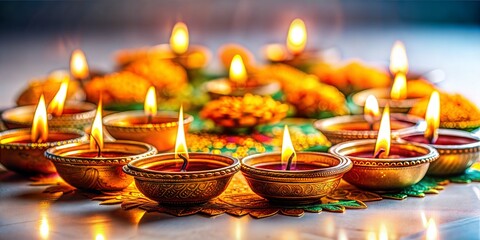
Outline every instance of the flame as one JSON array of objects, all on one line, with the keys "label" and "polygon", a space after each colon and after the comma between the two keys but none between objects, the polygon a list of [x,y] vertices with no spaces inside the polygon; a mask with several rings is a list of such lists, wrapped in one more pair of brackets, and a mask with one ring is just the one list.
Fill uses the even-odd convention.
[{"label": "flame", "polygon": [[382,223],[380,227],[378,239],[381,240],[387,240],[389,239],[387,227],[383,224]]},{"label": "flame", "polygon": [[170,39],[170,46],[173,51],[177,54],[183,54],[187,51],[189,44],[189,34],[188,29],[185,23],[181,22],[179,22],[174,25]]},{"label": "flame", "polygon": [[85,79],[89,77],[89,69],[85,55],[80,49],[77,49],[72,52],[70,63],[70,70],[73,77],[77,79]]},{"label": "flame", "polygon": [[175,158],[179,158],[178,154],[184,154],[184,155],[187,159],[189,158],[188,153],[188,149],[186,144],[184,128],[184,127],[183,106],[180,107],[179,115],[177,131],[176,143],[175,144]]},{"label": "flame", "polygon": [[380,112],[378,102],[375,96],[371,95],[369,95],[366,100],[364,108],[364,118],[365,118],[367,122],[372,123],[379,120]]},{"label": "flame", "polygon": [[407,98],[407,88],[406,77],[403,73],[399,73],[397,74],[396,74],[395,78],[391,91],[391,99],[398,100],[402,100]]},{"label": "flame", "polygon": [[426,236],[426,240],[434,240],[438,239],[438,232],[435,221],[431,218],[430,218],[427,225]]},{"label": "flame", "polygon": [[[391,136],[390,121],[390,115],[389,106],[387,105],[384,110],[380,124],[380,126],[377,140],[375,146],[374,156],[388,157],[388,156],[390,152]],[[385,151],[384,152],[380,154],[381,150]]]},{"label": "flame", "polygon": [[148,89],[145,99],[144,106],[144,111],[147,116],[152,117],[156,115],[157,111],[157,105],[155,88],[156,87],[152,86]]},{"label": "flame", "polygon": [[405,47],[403,43],[400,41],[396,41],[393,47],[392,48],[390,58],[390,70],[393,75],[397,75],[397,73],[402,73],[406,75],[408,71],[408,60]]},{"label": "flame", "polygon": [[238,84],[244,86],[248,78],[247,75],[246,69],[241,56],[237,54],[233,57],[230,65],[229,76],[230,80]]},{"label": "flame", "polygon": [[42,210],[41,215],[40,223],[39,228],[39,233],[40,239],[49,239],[50,225],[49,226],[48,216],[46,210]]},{"label": "flame", "polygon": [[288,126],[286,125],[285,124],[284,130],[282,148],[281,156],[281,160],[282,166],[288,167],[287,166],[290,157],[293,155],[293,158],[291,163],[291,167],[292,169],[295,165],[297,158],[296,153],[293,146],[289,132]]},{"label": "flame", "polygon": [[289,28],[287,36],[287,47],[288,49],[291,53],[296,55],[302,53],[306,45],[307,39],[307,33],[305,24],[302,20],[297,18],[292,21]]},{"label": "flame", "polygon": [[50,103],[48,107],[48,112],[52,114],[53,116],[57,117],[62,115],[67,94],[69,82],[69,78],[65,77],[62,82],[60,87],[58,91]]},{"label": "flame", "polygon": [[426,227],[428,225],[428,221],[426,215],[424,211],[420,211],[422,212],[420,214],[423,226]]},{"label": "flame", "polygon": [[46,142],[48,138],[48,123],[46,106],[45,101],[43,94],[42,94],[39,101],[35,111],[31,132],[31,141],[34,143],[39,143]]},{"label": "flame", "polygon": [[90,149],[93,150],[97,149],[101,152],[104,146],[103,135],[102,114],[102,102],[100,99],[97,109],[96,115],[93,122],[91,129],[90,142]]},{"label": "flame", "polygon": [[431,143],[435,143],[438,137],[438,131],[440,120],[440,97],[438,92],[437,91],[433,91],[430,97],[430,99],[427,108],[425,118],[427,126],[427,127],[424,134],[425,138],[429,139]]}]

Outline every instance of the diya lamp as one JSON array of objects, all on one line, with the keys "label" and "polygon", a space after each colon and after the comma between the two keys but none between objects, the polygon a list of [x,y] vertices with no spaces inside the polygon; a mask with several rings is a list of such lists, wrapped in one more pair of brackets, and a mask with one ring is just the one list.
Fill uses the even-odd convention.
[{"label": "diya lamp", "polygon": [[390,71],[394,77],[394,81],[392,86],[390,89],[386,88],[376,88],[364,90],[357,93],[352,96],[353,103],[358,106],[363,107],[367,97],[370,95],[374,95],[378,100],[380,108],[384,108],[388,104],[392,112],[405,113],[425,96],[421,94],[409,94],[407,90],[408,61],[405,48],[402,42],[397,41],[392,48],[390,60]]},{"label": "diya lamp", "polygon": [[282,149],[282,153],[269,153],[257,154],[245,157],[242,161],[241,170],[247,181],[251,189],[258,195],[271,201],[283,204],[306,204],[320,201],[321,198],[327,195],[337,187],[341,180],[342,176],[352,168],[352,164],[350,160],[344,156],[334,155],[326,153],[304,152],[295,152],[290,137],[287,126],[285,126]]},{"label": "diya lamp", "polygon": [[111,142],[103,140],[102,111],[102,105],[100,101],[97,109],[95,119],[93,123],[89,142],[83,142],[67,144],[50,148],[45,153],[45,157],[49,159],[55,166],[60,177],[69,184],[79,189],[85,190],[106,191],[116,191],[124,189],[132,183],[133,178],[122,172],[121,168],[129,162],[133,160],[149,156],[157,153],[157,150],[151,145],[145,143],[132,141],[115,141]]},{"label": "diya lamp", "polygon": [[302,19],[296,18],[290,24],[286,39],[286,45],[277,43],[269,44],[263,47],[262,51],[268,61],[275,63],[283,63],[294,66],[300,66],[308,63],[312,61],[322,61],[324,60],[335,61],[340,58],[338,50],[332,48],[321,51],[309,49],[305,51],[307,40],[307,30],[304,22]]},{"label": "diya lamp", "polygon": [[136,186],[145,196],[161,204],[170,205],[189,205],[202,204],[220,195],[226,188],[235,173],[239,171],[240,167],[239,161],[235,158],[216,154],[204,153],[188,153],[187,146],[185,140],[183,109],[180,110],[175,148],[175,152],[160,154],[145,158],[136,160],[123,167],[124,172],[134,177]]},{"label": "diya lamp", "polygon": [[[372,95],[368,95],[364,108],[364,115],[350,115],[340,116],[318,120],[314,122],[314,127],[321,132],[334,144],[352,140],[365,139],[375,139],[378,137],[378,133],[380,116],[380,111],[377,99]],[[393,113],[391,116],[391,122],[390,124],[393,136],[399,136],[400,131],[409,130],[409,131],[414,130],[423,122],[422,118],[416,116],[399,113]]]},{"label": "diya lamp", "polygon": [[4,131],[0,133],[0,163],[6,168],[12,171],[25,174],[48,174],[56,172],[54,165],[43,156],[45,150],[51,147],[64,145],[70,143],[78,143],[86,140],[86,134],[82,131],[75,129],[62,128],[58,129],[49,129],[48,125],[47,112],[43,95],[42,94],[35,111],[31,128],[21,129],[15,129]]},{"label": "diya lamp", "polygon": [[401,133],[400,136],[400,141],[423,143],[433,147],[439,152],[440,158],[431,164],[427,174],[435,176],[458,175],[464,173],[471,165],[479,160],[480,156],[480,138],[476,135],[466,131],[451,129],[439,129],[440,119],[440,98],[438,92],[434,91],[431,95],[428,105],[425,118],[426,120],[426,128],[424,132],[413,131]]},{"label": "diya lamp", "polygon": [[[69,83],[72,80],[67,76],[63,76],[62,82],[59,89],[52,100],[49,104],[48,109],[49,126],[56,128],[77,128],[83,130],[92,123],[95,116],[96,105],[90,103],[77,101],[66,101]],[[1,117],[6,127],[10,129],[15,128],[25,128],[31,126],[36,106],[32,105],[28,105],[12,108],[7,110],[2,113]],[[79,50],[76,50],[73,54],[71,60],[71,74],[74,79],[86,79],[89,75],[88,70],[83,53]]]},{"label": "diya lamp", "polygon": [[222,96],[242,96],[248,93],[264,96],[272,95],[280,91],[281,86],[278,82],[267,79],[262,79],[255,75],[248,75],[245,65],[241,56],[237,54],[232,59],[229,70],[229,78],[222,78],[209,81],[204,84],[204,88],[209,94],[212,99],[216,99]]},{"label": "diya lamp", "polygon": [[[175,135],[177,127],[177,113],[168,111],[157,111],[157,106],[155,89],[152,85],[147,92],[144,105],[144,111],[138,110],[128,111],[111,114],[105,117],[104,124],[107,130],[114,139],[133,140],[148,143],[155,146],[157,150],[161,152],[173,149],[175,145]],[[193,116],[187,114],[182,122],[187,130],[193,121]]]},{"label": "diya lamp", "polygon": [[403,189],[419,182],[425,175],[431,162],[435,161],[439,156],[438,152],[432,147],[424,144],[415,143],[397,142],[391,140],[390,120],[389,107],[387,105],[382,116],[377,139],[370,139],[349,141],[337,144],[328,151],[333,154],[349,158],[353,163],[353,168],[342,177],[349,183],[358,187],[375,191],[387,191]]}]

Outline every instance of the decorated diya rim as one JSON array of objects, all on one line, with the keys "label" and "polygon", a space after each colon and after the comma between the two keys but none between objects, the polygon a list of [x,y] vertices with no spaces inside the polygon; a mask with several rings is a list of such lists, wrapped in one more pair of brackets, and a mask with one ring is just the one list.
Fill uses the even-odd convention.
[{"label": "decorated diya rim", "polygon": [[[127,125],[117,124],[120,122],[130,119],[142,118],[145,119],[147,118],[143,110],[135,110],[131,111],[127,111],[123,112],[115,113],[108,115],[103,118],[103,123],[106,128],[110,131],[137,132],[163,131],[167,129],[178,128],[178,112],[170,111],[161,111],[156,114],[153,118],[167,118],[171,119],[171,121],[160,123],[131,124]],[[192,123],[195,118],[191,115],[184,113],[184,125],[188,125]]]},{"label": "decorated diya rim", "polygon": [[[323,119],[316,120],[313,124],[316,129],[329,136],[338,139],[351,139],[355,140],[360,139],[376,139],[378,135],[378,130],[330,130],[329,128],[336,125],[341,124],[345,124],[355,122],[366,122],[363,115],[346,115]],[[416,129],[424,120],[423,118],[413,115],[398,113],[391,113],[391,119],[413,124],[413,126],[395,130],[392,130],[392,134],[396,135],[404,131],[412,131]]]},{"label": "decorated diya rim", "polygon": [[155,170],[149,169],[147,168],[163,161],[173,162],[178,161],[182,161],[184,160],[175,159],[175,153],[164,153],[155,155],[145,158],[132,161],[122,168],[124,172],[137,178],[149,180],[154,179],[158,181],[176,181],[195,180],[203,181],[203,179],[220,178],[237,173],[240,169],[240,164],[239,160],[233,157],[222,155],[206,153],[189,153],[189,162],[202,162],[204,161],[221,162],[229,165],[223,167],[206,170],[179,172]]},{"label": "decorated diya rim", "polygon": [[[383,108],[388,104],[390,108],[397,109],[405,109],[405,112],[412,107],[421,100],[424,98],[409,98],[401,100],[396,100],[390,99],[390,88],[373,88],[371,89],[363,90],[356,93],[352,94],[352,100],[357,106],[364,107],[366,100],[370,94],[377,98],[379,106]],[[428,98],[428,95],[424,96]]]},{"label": "decorated diya rim", "polygon": [[[470,139],[475,140],[475,142],[463,144],[447,145],[431,144],[427,145],[434,147],[441,154],[453,154],[472,153],[480,151],[480,137],[467,131],[451,129],[438,129],[439,135],[444,135],[448,136],[461,137]],[[419,136],[417,135],[423,136],[424,132],[415,131],[417,132],[405,132],[400,134],[398,138],[398,142],[408,142],[404,138],[412,136]]]},{"label": "decorated diya rim", "polygon": [[202,87],[207,92],[211,94],[215,94],[221,96],[242,96],[246,93],[249,93],[262,96],[273,95],[281,90],[281,86],[278,81],[271,80],[254,86],[236,87],[232,87],[228,78],[220,78],[205,82]]},{"label": "decorated diya rim", "polygon": [[88,142],[75,143],[67,144],[50,148],[45,151],[45,157],[54,163],[77,165],[92,165],[101,166],[124,165],[136,159],[142,158],[156,154],[157,152],[156,148],[149,144],[134,141],[118,140],[119,141],[108,142],[104,142],[104,151],[105,153],[123,150],[124,151],[132,151],[137,150],[138,153],[116,157],[87,157],[66,155],[70,153],[76,154],[96,152],[96,150],[90,150],[90,143]]},{"label": "decorated diya rim", "polygon": [[281,153],[279,152],[275,152],[271,153],[264,153],[251,155],[242,159],[241,164],[242,162],[241,169],[244,174],[250,174],[271,179],[307,179],[323,177],[332,177],[343,174],[352,168],[352,163],[347,157],[325,153],[309,152],[297,152],[297,164],[302,163],[307,163],[318,166],[318,169],[306,170],[296,170],[294,171],[280,170],[262,169],[255,166],[271,163],[278,163],[280,159]]},{"label": "decorated diya rim", "polygon": [[5,143],[1,142],[6,139],[21,136],[27,136],[27,139],[30,139],[31,129],[27,128],[21,128],[19,129],[12,129],[1,132],[0,133],[0,149],[22,150],[39,149],[45,149],[58,146],[62,146],[68,144],[75,144],[83,142],[87,140],[87,134],[83,131],[77,129],[71,128],[53,128],[49,129],[49,135],[62,134],[70,134],[78,136],[73,138],[64,140],[39,143],[23,143],[9,142]]},{"label": "decorated diya rim", "polygon": [[439,154],[437,150],[429,145],[417,143],[391,141],[391,148],[399,148],[405,151],[411,152],[416,152],[423,155],[411,157],[402,157],[397,159],[393,158],[392,159],[382,158],[372,158],[353,156],[349,154],[361,152],[370,152],[375,147],[376,139],[366,139],[364,140],[357,140],[340,143],[330,148],[329,152],[335,155],[339,155],[348,157],[352,161],[354,166],[370,167],[375,168],[409,167],[423,164],[433,162],[439,158]]}]

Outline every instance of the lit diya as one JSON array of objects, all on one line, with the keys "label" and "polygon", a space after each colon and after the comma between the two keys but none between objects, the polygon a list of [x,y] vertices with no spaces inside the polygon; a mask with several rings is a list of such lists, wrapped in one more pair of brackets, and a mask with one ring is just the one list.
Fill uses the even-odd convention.
[{"label": "lit diya", "polygon": [[263,54],[265,55],[266,59],[273,63],[283,63],[295,66],[298,66],[309,62],[310,61],[328,60],[333,61],[339,60],[340,55],[337,49],[328,49],[321,51],[310,49],[305,50],[307,41],[307,31],[305,23],[302,19],[296,18],[291,23],[289,27],[286,39],[286,44],[277,44],[279,43],[267,44],[262,50]]},{"label": "lit diya", "polygon": [[[154,145],[159,152],[170,150],[175,146],[175,135],[177,127],[177,112],[161,111],[157,111],[156,93],[154,87],[150,87],[145,98],[144,111],[129,111],[111,114],[105,117],[104,122],[105,127],[112,137],[116,139],[129,140],[144,142]],[[182,122],[187,130],[193,121],[193,116],[187,114]]]},{"label": "lit diya", "polygon": [[211,53],[209,49],[201,45],[190,45],[189,32],[186,24],[182,22],[178,22],[173,27],[170,39],[170,44],[162,44],[147,48],[130,50],[123,50],[117,54],[117,61],[121,66],[125,66],[135,61],[147,58],[152,58],[172,60],[180,64],[187,69],[199,69],[206,66],[211,57]]},{"label": "lit diya", "polygon": [[[378,133],[380,116],[380,112],[377,100],[373,95],[369,95],[366,101],[363,115],[347,115],[318,120],[314,123],[314,127],[320,131],[334,144],[352,140],[365,139],[375,139],[378,137]],[[393,136],[398,136],[400,131],[412,131],[416,129],[419,124],[423,122],[422,118],[416,116],[399,113],[395,113],[390,115],[391,119],[390,125]]]},{"label": "lit diya", "polygon": [[222,78],[209,81],[204,84],[205,89],[209,94],[211,98],[216,99],[222,96],[242,96],[248,93],[264,96],[272,95],[280,91],[280,84],[276,81],[260,78],[262,77],[253,74],[249,75],[247,71],[241,55],[237,54],[232,58],[229,70],[229,78]]},{"label": "lit diya", "polygon": [[74,143],[54,147],[49,149],[45,152],[45,156],[52,161],[56,168],[59,175],[69,184],[79,189],[86,190],[109,191],[116,191],[124,189],[132,183],[133,178],[125,174],[121,169],[124,165],[133,160],[152,155],[158,152],[154,147],[145,143],[130,141],[124,141],[104,142],[103,136],[102,115],[102,105],[100,101],[96,114],[95,119],[93,123],[89,142]]},{"label": "lit diya", "polygon": [[8,169],[19,173],[28,174],[47,174],[56,172],[54,165],[43,156],[45,150],[51,147],[63,145],[69,143],[77,143],[86,140],[86,134],[81,130],[63,128],[61,129],[49,129],[48,126],[47,112],[43,95],[42,95],[35,110],[31,129],[18,129],[8,130],[0,133],[0,163]]},{"label": "lit diya", "polygon": [[391,137],[389,108],[387,104],[381,120],[377,141],[373,139],[349,141],[337,144],[328,151],[333,154],[348,157],[353,163],[353,168],[344,175],[344,179],[349,183],[358,187],[376,191],[386,191],[403,189],[419,182],[425,175],[431,162],[435,161],[439,156],[438,152],[432,147],[424,144],[392,142]]},{"label": "lit diya", "polygon": [[[95,116],[95,111],[96,107],[94,104],[77,101],[66,101],[70,78],[68,75],[64,75],[59,89],[49,104],[48,109],[49,126],[57,128],[76,128],[84,130],[86,126],[90,126]],[[32,125],[33,118],[36,106],[32,105],[22,106],[9,109],[2,113],[1,117],[6,127],[10,129],[15,128],[25,128]],[[87,63],[81,61],[85,60],[83,53],[74,52],[71,59],[71,74],[74,78],[85,79],[89,76]],[[83,58],[78,56],[79,54],[83,56]]]},{"label": "lit diya", "polygon": [[401,140],[411,142],[428,144],[436,149],[440,153],[440,158],[431,164],[427,174],[430,175],[456,175],[464,173],[471,165],[479,160],[480,156],[480,139],[478,136],[466,131],[450,129],[439,129],[440,121],[440,98],[438,92],[434,91],[431,95],[426,112],[425,118],[426,120],[426,127],[425,132],[407,132],[400,135]]},{"label": "lit diya", "polygon": [[[392,48],[390,60],[390,71],[394,77],[394,81],[391,89],[385,88],[375,88],[362,91],[357,93],[352,96],[352,101],[358,106],[363,107],[367,97],[370,95],[374,95],[378,100],[380,108],[384,108],[388,104],[390,107],[392,112],[397,112],[406,113],[413,105],[429,95],[433,89],[429,84],[423,84],[423,86],[428,86],[428,88],[417,89],[414,86],[410,91],[407,85],[408,61],[405,48],[402,42],[397,41]],[[413,81],[411,81],[413,85]]]},{"label": "lit diya", "polygon": [[320,201],[320,199],[334,190],[340,182],[343,175],[352,168],[352,163],[348,158],[341,156],[337,156],[326,153],[302,152],[296,153],[293,147],[287,125],[285,126],[282,149],[282,153],[269,153],[257,154],[246,157],[242,160],[242,165],[241,170],[247,181],[251,189],[260,196],[274,202],[279,202],[283,204],[306,204]]},{"label": "lit diya", "polygon": [[177,136],[174,153],[167,153],[136,160],[123,167],[124,172],[134,177],[136,186],[145,196],[161,204],[172,205],[191,205],[204,203],[220,195],[226,188],[234,174],[240,170],[240,162],[236,158],[221,155],[205,153],[188,153],[188,151],[185,139],[183,112],[181,108],[178,120]]}]

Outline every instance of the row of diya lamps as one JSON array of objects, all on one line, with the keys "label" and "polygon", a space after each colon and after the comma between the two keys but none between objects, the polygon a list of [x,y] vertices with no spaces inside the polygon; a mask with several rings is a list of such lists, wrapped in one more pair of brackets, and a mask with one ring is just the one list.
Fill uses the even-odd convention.
[{"label": "row of diya lamps", "polygon": [[[432,92],[425,120],[401,113],[390,114],[390,106],[385,106],[381,118],[379,105],[375,97],[368,97],[363,116],[345,116],[319,120],[313,124],[335,144],[328,153],[295,152],[287,127],[285,127],[281,152],[251,155],[240,160],[224,155],[205,153],[189,153],[185,139],[185,131],[193,120],[191,115],[184,115],[181,107],[179,114],[172,112],[157,111],[154,87],[150,88],[145,99],[144,111],[130,111],[110,114],[103,118],[101,101],[97,106],[74,103],[65,104],[67,86],[61,88],[47,107],[42,94],[37,106],[31,108],[29,117],[25,113],[22,118],[10,112],[19,110],[15,108],[3,113],[2,117],[7,127],[12,128],[32,124],[30,128],[11,129],[0,133],[0,161],[7,169],[20,173],[33,174],[47,174],[57,172],[69,184],[79,189],[91,191],[118,191],[128,187],[135,179],[136,186],[146,197],[166,205],[187,205],[204,203],[221,194],[226,188],[234,174],[241,170],[252,190],[260,196],[272,201],[284,204],[304,204],[316,202],[334,190],[342,179],[358,187],[374,191],[393,191],[405,188],[418,182],[426,175],[455,175],[464,173],[479,158],[480,138],[473,134],[459,130],[438,129],[439,124],[440,102],[438,92]],[[93,123],[88,136],[83,130],[86,122]],[[104,139],[104,127],[115,140]],[[49,122],[56,127],[49,130]],[[166,154],[171,148],[176,150]]]}]

